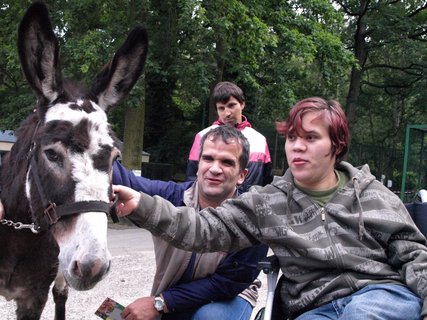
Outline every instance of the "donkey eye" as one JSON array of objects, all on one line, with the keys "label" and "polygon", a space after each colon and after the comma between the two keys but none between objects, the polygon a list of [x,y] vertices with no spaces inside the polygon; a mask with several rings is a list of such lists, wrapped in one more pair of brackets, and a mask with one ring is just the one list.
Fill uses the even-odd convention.
[{"label": "donkey eye", "polygon": [[44,152],[48,160],[52,162],[61,162],[61,158],[59,154],[52,149],[45,149]]}]

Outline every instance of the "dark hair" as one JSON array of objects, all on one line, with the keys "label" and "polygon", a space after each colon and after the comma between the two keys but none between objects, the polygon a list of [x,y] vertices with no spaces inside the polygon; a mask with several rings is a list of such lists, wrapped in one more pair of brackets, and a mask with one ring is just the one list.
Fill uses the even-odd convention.
[{"label": "dark hair", "polygon": [[222,82],[217,83],[213,90],[212,99],[213,103],[216,105],[217,102],[227,103],[231,96],[238,100],[242,104],[245,100],[244,95],[242,89],[232,82],[224,81]]},{"label": "dark hair", "polygon": [[227,144],[236,142],[241,145],[242,151],[239,160],[240,172],[247,168],[249,161],[250,144],[247,139],[240,131],[233,127],[225,125],[221,125],[208,131],[202,138],[200,144],[201,144],[199,158],[200,159],[202,155],[203,151],[204,143],[208,137],[213,141],[215,141],[219,138],[225,143]]},{"label": "dark hair", "polygon": [[327,111],[326,113],[322,113],[319,117],[323,117],[326,121],[329,127],[329,134],[332,144],[331,152],[336,155],[336,165],[340,162],[348,151],[349,131],[347,120],[344,112],[339,102],[332,100],[326,101],[325,99],[318,97],[310,97],[302,100],[296,103],[292,108],[287,119],[283,122],[276,122],[276,127],[277,131],[286,137],[290,133],[295,133],[299,134],[303,131],[302,124],[303,116],[309,112],[314,112]]}]

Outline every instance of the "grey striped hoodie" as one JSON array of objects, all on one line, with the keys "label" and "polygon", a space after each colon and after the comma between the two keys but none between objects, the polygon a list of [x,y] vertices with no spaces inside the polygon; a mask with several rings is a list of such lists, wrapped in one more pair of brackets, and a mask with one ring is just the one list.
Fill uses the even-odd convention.
[{"label": "grey striped hoodie", "polygon": [[163,239],[182,249],[202,252],[235,250],[261,243],[269,245],[279,260],[285,280],[281,289],[281,295],[284,306],[291,316],[341,297],[347,296],[369,284],[382,283],[406,284],[424,300],[422,315],[427,315],[427,255],[426,240],[413,222],[400,199],[379,182],[370,172],[367,165],[358,169],[343,161],[337,169],[346,173],[350,178],[349,182],[333,196],[325,206],[321,207],[293,185],[293,179],[289,169],[283,177],[276,177],[272,183],[264,187],[253,187],[238,198],[225,201],[221,207],[204,209],[197,214],[190,208],[184,207],[176,208],[164,199],[141,194],[139,206],[132,215],[142,226]]}]

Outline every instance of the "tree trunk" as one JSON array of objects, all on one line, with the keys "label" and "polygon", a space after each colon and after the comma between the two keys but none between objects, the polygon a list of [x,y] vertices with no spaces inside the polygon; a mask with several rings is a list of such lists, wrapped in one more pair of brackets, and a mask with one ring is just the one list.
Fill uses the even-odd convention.
[{"label": "tree trunk", "polygon": [[[137,84],[141,88],[140,93],[140,104],[136,107],[127,106],[125,113],[125,121],[123,138],[122,163],[126,168],[136,170],[141,170],[143,145],[145,117],[145,70]],[[145,23],[147,19],[147,11],[144,7],[137,11],[137,5],[135,0],[131,0],[129,3],[129,19],[128,23],[130,26],[135,25],[138,19],[140,15]]]},{"label": "tree trunk", "polygon": [[[212,95],[214,86],[219,82],[223,80],[223,76],[225,65],[226,45],[226,40],[224,34],[220,30],[216,30],[216,34],[223,36],[216,39],[216,71],[215,69],[216,77],[216,81],[211,87],[210,94],[210,98]],[[211,125],[214,121],[218,119],[218,115],[216,109],[216,105],[209,98],[209,107],[208,122],[207,126]]]},{"label": "tree trunk", "polygon": [[[144,93],[141,97],[141,104],[137,107],[126,107],[125,122],[124,133],[123,137],[124,143],[122,153],[122,162],[125,167],[129,169],[139,170],[141,169],[141,165],[143,146],[144,129],[145,117],[145,90]],[[140,79],[140,85],[144,88],[144,79]],[[144,75],[140,76],[144,78]]]},{"label": "tree trunk", "polygon": [[353,67],[351,73],[349,89],[346,104],[346,110],[347,118],[350,128],[355,120],[358,102],[361,90],[361,86],[363,70],[364,65],[365,65],[368,53],[366,46],[366,23],[369,1],[361,0],[358,13],[357,25],[354,37],[354,53],[358,63],[358,65]]}]

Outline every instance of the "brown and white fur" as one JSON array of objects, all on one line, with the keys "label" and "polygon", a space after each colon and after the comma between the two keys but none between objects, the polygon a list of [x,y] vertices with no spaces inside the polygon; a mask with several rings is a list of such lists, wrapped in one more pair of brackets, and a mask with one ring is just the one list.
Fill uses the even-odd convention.
[{"label": "brown and white fur", "polygon": [[[5,209],[5,220],[30,224],[46,224],[43,211],[42,200],[31,172],[35,163],[46,197],[58,205],[91,200],[110,202],[112,164],[120,153],[117,145],[117,141],[108,123],[106,112],[128,94],[142,72],[147,52],[148,41],[145,29],[138,27],[131,31],[127,39],[112,59],[95,78],[89,91],[78,88],[62,79],[59,63],[58,42],[53,32],[46,6],[37,1],[30,6],[20,24],[18,36],[18,50],[24,73],[37,98],[36,109],[16,132],[17,140],[10,153],[3,162],[1,173],[1,199]],[[55,319],[65,319],[65,305],[69,286],[77,290],[90,290],[109,272],[111,258],[107,245],[107,215],[101,212],[86,212],[63,217],[58,222],[36,234],[27,229],[17,230],[11,226],[0,224],[0,294],[10,300],[15,300],[17,305],[17,319],[39,319],[46,303],[50,286],[54,280],[53,293],[56,306]],[[31,151],[35,162],[28,162],[28,156]]]}]

